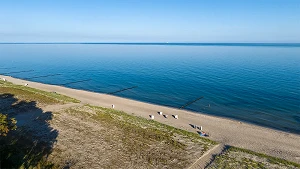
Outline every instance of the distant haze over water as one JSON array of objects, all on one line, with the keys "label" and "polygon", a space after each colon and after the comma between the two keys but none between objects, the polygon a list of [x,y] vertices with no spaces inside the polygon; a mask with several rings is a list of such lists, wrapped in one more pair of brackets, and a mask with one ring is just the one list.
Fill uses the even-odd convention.
[{"label": "distant haze over water", "polygon": [[50,84],[62,85],[67,87],[92,91],[102,93],[113,93],[118,90],[135,87],[113,95],[158,104],[179,108],[198,98],[204,97],[184,109],[222,117],[231,118],[281,130],[300,134],[300,44],[239,43],[141,43],[62,43],[58,44],[52,43],[36,44],[14,43],[1,43],[0,48],[0,73],[23,79]]}]

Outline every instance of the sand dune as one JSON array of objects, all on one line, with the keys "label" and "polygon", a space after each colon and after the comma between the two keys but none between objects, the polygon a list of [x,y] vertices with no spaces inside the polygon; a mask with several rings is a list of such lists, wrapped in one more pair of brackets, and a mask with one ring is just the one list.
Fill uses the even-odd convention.
[{"label": "sand dune", "polygon": [[[190,112],[185,110],[181,110],[173,108],[151,104],[114,96],[105,94],[96,93],[68,88],[59,86],[37,83],[14,78],[7,76],[0,76],[1,79],[4,78],[8,81],[13,83],[22,85],[27,84],[31,87],[47,91],[53,91],[78,99],[84,104],[89,104],[98,106],[109,107],[113,104],[115,105],[115,109],[121,110],[134,115],[149,118],[149,115],[154,115],[156,121],[170,125],[179,128],[194,132],[197,131],[191,127],[190,124],[195,124],[199,126],[203,126],[203,130],[210,134],[210,139],[221,143],[248,149],[258,152],[300,163],[300,135],[288,133],[271,129],[240,122],[239,121]],[[167,119],[156,112],[161,111],[165,114],[169,115]],[[177,120],[171,116],[177,114],[179,118]]]}]

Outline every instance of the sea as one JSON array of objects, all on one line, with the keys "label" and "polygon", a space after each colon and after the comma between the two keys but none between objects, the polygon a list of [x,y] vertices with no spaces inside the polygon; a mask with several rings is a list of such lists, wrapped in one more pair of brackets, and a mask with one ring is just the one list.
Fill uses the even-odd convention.
[{"label": "sea", "polygon": [[104,93],[145,102],[172,107],[215,116],[233,119],[287,132],[300,134],[300,44],[231,43],[28,43],[1,43],[0,48],[0,74],[22,79],[100,93]]}]

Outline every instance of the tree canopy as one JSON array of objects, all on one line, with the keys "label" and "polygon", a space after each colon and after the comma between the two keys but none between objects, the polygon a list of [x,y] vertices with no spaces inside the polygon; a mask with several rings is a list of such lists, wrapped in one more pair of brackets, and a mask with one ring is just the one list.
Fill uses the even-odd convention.
[{"label": "tree canopy", "polygon": [[6,136],[9,131],[11,130],[15,130],[17,127],[16,125],[17,121],[13,118],[9,118],[8,115],[7,115],[0,113],[0,136]]}]

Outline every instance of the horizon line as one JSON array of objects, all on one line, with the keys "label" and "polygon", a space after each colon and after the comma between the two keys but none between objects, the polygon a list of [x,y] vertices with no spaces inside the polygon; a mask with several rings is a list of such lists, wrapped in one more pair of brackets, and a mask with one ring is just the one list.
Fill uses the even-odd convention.
[{"label": "horizon line", "polygon": [[60,44],[82,44],[89,45],[87,44],[96,45],[96,44],[103,45],[155,45],[184,46],[261,46],[270,47],[274,46],[293,47],[300,47],[300,43],[298,42],[295,43],[285,42],[238,42],[0,42],[0,44],[4,45],[7,44],[7,45],[14,44],[18,45],[19,44],[31,44],[35,45]]}]

